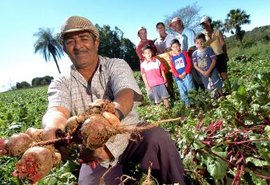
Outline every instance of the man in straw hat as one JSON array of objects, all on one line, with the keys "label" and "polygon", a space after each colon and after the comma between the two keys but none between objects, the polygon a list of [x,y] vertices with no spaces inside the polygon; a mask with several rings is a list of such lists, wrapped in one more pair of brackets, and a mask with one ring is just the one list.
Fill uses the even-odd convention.
[{"label": "man in straw hat", "polygon": [[[69,117],[83,113],[91,102],[100,99],[107,99],[113,102],[117,111],[116,117],[120,119],[122,124],[137,124],[140,122],[137,114],[135,110],[142,97],[141,92],[133,76],[133,72],[125,61],[121,59],[109,58],[103,57],[98,55],[99,38],[99,31],[89,20],[83,17],[75,16],[71,16],[66,20],[61,29],[60,36],[64,51],[66,52],[73,64],[72,64],[69,72],[55,79],[50,85],[48,90],[49,102],[48,109],[43,118],[43,126],[48,139],[55,138],[55,131],[59,129],[64,130],[66,122]],[[90,153],[83,158],[78,181],[78,185],[95,185],[99,184],[100,179],[109,167],[112,167],[105,176],[105,183],[111,185],[120,184],[120,177],[124,174],[130,175],[130,168],[131,164],[139,166],[142,171],[147,172],[150,160],[153,164],[152,169],[152,174],[159,184],[168,184],[177,183],[184,184],[183,177],[183,167],[177,150],[174,142],[170,139],[169,134],[159,127],[156,127],[141,133],[142,139],[135,142],[129,140],[124,134],[119,134],[112,138],[102,147]]]}]

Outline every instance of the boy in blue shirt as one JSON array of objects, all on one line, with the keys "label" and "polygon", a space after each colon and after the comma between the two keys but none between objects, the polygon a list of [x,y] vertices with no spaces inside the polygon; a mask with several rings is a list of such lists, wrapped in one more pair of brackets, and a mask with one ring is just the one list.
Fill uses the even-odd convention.
[{"label": "boy in blue shirt", "polygon": [[208,89],[208,91],[212,92],[212,96],[215,98],[219,98],[222,94],[222,88],[223,84],[219,76],[218,72],[216,68],[216,56],[214,52],[211,47],[205,45],[206,39],[205,40],[205,36],[202,32],[201,34],[197,35],[195,39],[195,45],[196,43],[197,50],[193,52],[192,57],[192,59],[194,67],[199,73],[202,79],[205,89]]},{"label": "boy in blue shirt", "polygon": [[173,73],[176,84],[177,84],[181,99],[182,99],[187,107],[191,106],[190,105],[188,97],[188,92],[193,89],[194,89],[194,85],[193,83],[191,74],[190,74],[192,66],[190,57],[186,51],[181,51],[181,45],[178,39],[173,39],[171,43],[172,57],[171,55],[170,62],[171,72]]}]

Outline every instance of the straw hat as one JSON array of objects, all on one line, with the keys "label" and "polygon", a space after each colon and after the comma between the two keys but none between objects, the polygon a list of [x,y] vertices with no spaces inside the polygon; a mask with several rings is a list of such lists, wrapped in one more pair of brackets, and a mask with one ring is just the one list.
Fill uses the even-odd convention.
[{"label": "straw hat", "polygon": [[64,35],[67,33],[75,32],[80,31],[88,31],[92,33],[98,40],[99,38],[99,30],[93,25],[91,21],[86,18],[78,16],[70,16],[72,17],[68,17],[64,23],[61,28],[60,36],[63,40]]}]

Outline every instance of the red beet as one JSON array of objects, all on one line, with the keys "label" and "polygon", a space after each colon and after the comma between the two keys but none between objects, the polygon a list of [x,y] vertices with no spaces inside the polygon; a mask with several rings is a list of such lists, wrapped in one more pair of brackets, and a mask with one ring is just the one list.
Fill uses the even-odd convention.
[{"label": "red beet", "polygon": [[31,182],[36,182],[40,180],[47,175],[54,166],[59,163],[61,159],[60,154],[56,153],[53,151],[45,147],[35,146],[36,147],[32,147],[27,150],[26,150],[21,159],[21,160],[18,161],[16,165],[16,169],[13,173],[14,176],[16,176],[21,179],[26,179],[30,181]]},{"label": "red beet", "polygon": [[6,147],[7,155],[12,156],[19,156],[23,154],[29,147],[30,144],[34,142],[34,141],[28,134],[22,133],[18,133],[20,134],[14,134],[7,140]]}]

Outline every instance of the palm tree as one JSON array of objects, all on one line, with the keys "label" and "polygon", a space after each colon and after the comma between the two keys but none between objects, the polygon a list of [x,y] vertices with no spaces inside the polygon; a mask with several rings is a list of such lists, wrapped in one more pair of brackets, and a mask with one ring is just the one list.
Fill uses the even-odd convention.
[{"label": "palm tree", "polygon": [[39,28],[39,31],[36,33],[34,33],[34,36],[37,36],[38,38],[34,45],[34,52],[36,53],[38,52],[42,54],[46,62],[48,62],[49,61],[51,56],[52,56],[54,60],[57,67],[59,73],[61,73],[60,70],[58,63],[57,58],[60,59],[63,54],[63,50],[61,45],[57,36],[53,36],[52,32],[49,28],[45,29],[43,28]]},{"label": "palm tree", "polygon": [[[244,47],[242,40],[243,42],[243,39],[245,32],[246,31],[242,30],[241,25],[245,24],[249,24],[251,22],[249,19],[250,15],[247,15],[244,10],[236,9],[232,9],[227,15],[227,19],[226,17],[224,26],[227,32],[232,32],[230,33],[235,34],[236,38],[237,39],[239,40],[243,48],[243,45]],[[236,31],[233,31],[234,30]]]},{"label": "palm tree", "polygon": [[212,23],[214,28],[222,31],[223,34],[224,32],[224,25],[221,20],[215,20],[217,21],[213,20]]}]

